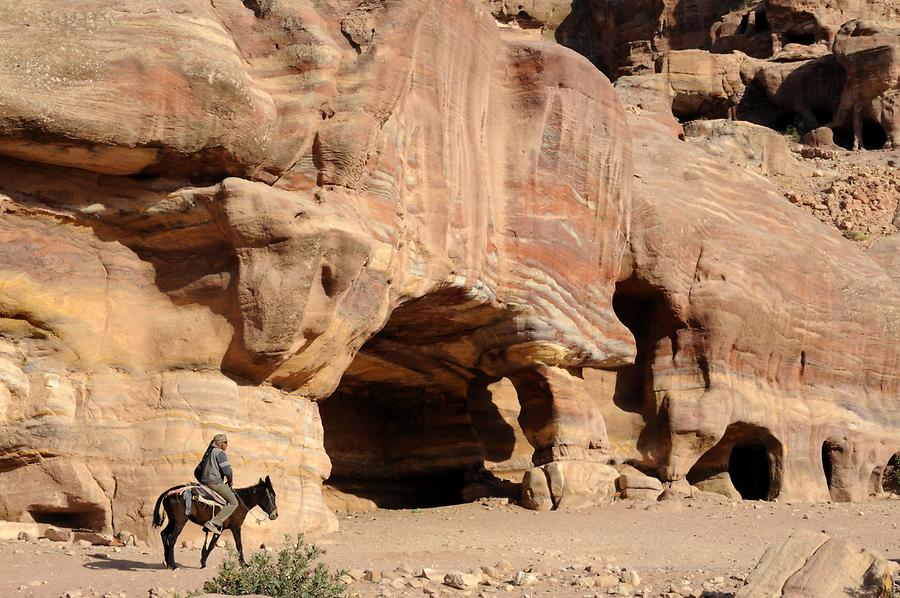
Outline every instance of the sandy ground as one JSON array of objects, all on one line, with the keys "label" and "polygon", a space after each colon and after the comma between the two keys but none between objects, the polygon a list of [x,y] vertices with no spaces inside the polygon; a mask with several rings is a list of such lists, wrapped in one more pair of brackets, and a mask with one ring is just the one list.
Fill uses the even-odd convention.
[{"label": "sandy ground", "polygon": [[[897,529],[900,499],[851,504],[686,501],[648,504],[623,501],[579,511],[539,513],[489,500],[479,503],[431,509],[382,511],[340,516],[341,531],[316,541],[326,551],[325,562],[362,578],[347,585],[350,596],[461,596],[467,593],[415,576],[418,569],[435,569],[439,578],[452,569],[467,572],[502,562],[500,579],[467,595],[587,597],[613,595],[674,596],[732,596],[765,549],[799,529],[823,531],[878,551],[894,561],[900,559],[900,540]],[[217,550],[206,570],[199,569],[199,550],[178,548],[179,570],[172,572],[162,568],[160,548],[81,547],[42,541],[0,541],[3,572],[0,576],[0,597],[110,596],[147,597],[155,587],[162,596],[200,588],[226,554]],[[532,572],[537,583],[521,586],[503,584],[519,571]],[[598,585],[611,584],[617,578],[632,582],[601,589]]]}]

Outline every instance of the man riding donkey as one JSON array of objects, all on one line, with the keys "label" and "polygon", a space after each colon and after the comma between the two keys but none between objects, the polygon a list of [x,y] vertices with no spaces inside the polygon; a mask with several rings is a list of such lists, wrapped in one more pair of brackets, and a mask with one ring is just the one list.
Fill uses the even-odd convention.
[{"label": "man riding donkey", "polygon": [[[228,441],[225,434],[216,434],[193,473],[200,483],[182,484],[166,490],[158,497],[153,513],[153,527],[161,527],[167,515],[169,522],[161,532],[166,566],[176,568],[174,549],[178,536],[188,521],[194,522],[213,534],[209,543],[205,541],[201,557],[201,567],[205,567],[207,559],[225,528],[230,530],[234,538],[240,562],[244,563],[241,534],[241,527],[250,510],[259,505],[273,521],[278,517],[274,490],[269,476],[250,487],[233,490],[234,473],[226,455]],[[205,496],[207,488],[222,497]],[[164,507],[165,517],[160,510]]]},{"label": "man riding donkey", "polygon": [[214,517],[203,525],[204,529],[217,534],[222,534],[222,526],[224,522],[238,506],[238,499],[232,488],[234,479],[234,475],[226,453],[228,442],[226,434],[221,433],[215,435],[210,443],[204,456],[195,470],[195,476],[200,483],[210,488],[227,501],[227,502]]}]

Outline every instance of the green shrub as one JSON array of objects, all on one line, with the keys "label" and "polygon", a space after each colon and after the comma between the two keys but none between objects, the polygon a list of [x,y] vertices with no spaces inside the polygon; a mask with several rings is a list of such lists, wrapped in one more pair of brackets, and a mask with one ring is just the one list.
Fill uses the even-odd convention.
[{"label": "green shrub", "polygon": [[817,123],[808,119],[800,114],[796,114],[791,123],[786,126],[784,133],[790,137],[796,142],[800,141],[803,135],[817,127]]},{"label": "green shrub", "polygon": [[318,563],[313,567],[312,561],[321,556],[321,551],[315,544],[307,544],[300,533],[295,539],[286,534],[284,547],[274,555],[264,551],[253,553],[246,566],[241,566],[233,550],[229,550],[229,555],[219,567],[216,576],[205,583],[202,589],[206,592],[233,595],[262,594],[277,598],[336,598],[344,596],[344,587],[337,579],[343,572],[331,573],[324,564]]},{"label": "green shrub", "polygon": [[859,242],[868,240],[868,235],[863,232],[855,230],[847,230],[842,233],[844,237],[850,240]]}]

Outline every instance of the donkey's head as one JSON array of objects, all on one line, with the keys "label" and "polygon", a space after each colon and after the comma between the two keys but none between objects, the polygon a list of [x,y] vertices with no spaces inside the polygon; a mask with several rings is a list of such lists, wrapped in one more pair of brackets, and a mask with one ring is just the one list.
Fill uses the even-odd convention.
[{"label": "donkey's head", "polygon": [[268,515],[270,520],[276,519],[278,515],[276,501],[275,492],[268,474],[265,479],[260,478],[256,488],[256,493],[259,500],[258,504]]}]

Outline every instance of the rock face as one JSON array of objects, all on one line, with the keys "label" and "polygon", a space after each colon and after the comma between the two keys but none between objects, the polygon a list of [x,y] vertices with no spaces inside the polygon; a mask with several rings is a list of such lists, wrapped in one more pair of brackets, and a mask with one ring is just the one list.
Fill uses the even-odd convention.
[{"label": "rock face", "polygon": [[[579,507],[620,493],[646,499],[685,481],[737,497],[860,500],[880,490],[879,473],[896,450],[900,297],[892,260],[871,257],[783,200],[763,179],[682,140],[672,113],[740,113],[750,90],[789,110],[815,112],[819,104],[778,95],[865,51],[864,41],[847,40],[838,57],[786,47],[784,61],[710,52],[734,16],[715,4],[658,3],[655,24],[615,3],[499,2],[405,0],[388,3],[330,1],[197,3],[162,0],[60,7],[54,2],[0,10],[3,109],[0,120],[0,451],[0,519],[145,536],[156,495],[185,480],[214,432],[228,431],[238,486],[271,474],[283,516],[259,535],[334,530],[332,509],[441,504],[487,495],[520,496],[533,509]],[[731,155],[737,143],[760,149],[745,164],[773,174],[779,145],[751,126],[711,124],[702,135]],[[588,42],[611,26],[628,45],[589,57],[629,75],[616,90],[589,60],[551,39]],[[892,92],[881,78],[863,96],[885,116]],[[891,40],[875,32],[867,43],[886,48]],[[861,61],[846,81],[870,76]],[[764,18],[757,9],[753,26],[763,34]]]},{"label": "rock face", "polygon": [[[820,500],[859,500],[880,490],[880,471],[897,450],[895,429],[900,421],[892,398],[898,389],[889,369],[871,364],[897,361],[900,296],[896,284],[874,260],[790,205],[759,176],[726,165],[688,146],[652,120],[636,117],[633,122],[637,150],[632,274],[617,288],[616,311],[635,332],[639,352],[634,372],[621,371],[614,383],[595,383],[612,404],[607,408],[642,414],[646,426],[635,438],[646,468],[656,467],[664,480],[685,477],[693,484],[745,497]],[[848,347],[843,331],[865,327],[872,336]],[[851,401],[846,389],[859,388]],[[861,301],[864,296],[879,297],[878,301]]]},{"label": "rock face", "polygon": [[900,27],[887,27],[871,21],[853,20],[843,25],[838,33],[834,46],[834,51],[838,61],[847,73],[848,82],[843,91],[837,119],[843,122],[851,119],[854,133],[854,149],[869,145],[893,147],[900,146],[900,62]]},{"label": "rock face", "polygon": [[[271,472],[286,525],[325,532],[336,524],[320,498],[322,479],[363,475],[368,486],[394,477],[461,474],[483,464],[485,455],[468,419],[468,402],[491,404],[489,386],[504,378],[531,387],[518,415],[525,438],[549,461],[562,445],[596,453],[608,448],[600,415],[576,393],[570,367],[623,365],[634,358],[631,335],[613,314],[612,295],[628,232],[631,179],[630,135],[613,88],[588,61],[549,41],[501,38],[489,13],[476,3],[409,1],[386,7],[364,4],[352,11],[328,2],[248,7],[236,0],[205,7],[166,1],[147,13],[143,3],[126,3],[114,12],[98,6],[12,14],[2,21],[26,33],[5,38],[3,60],[30,55],[10,70],[0,130],[3,159],[0,273],[2,329],[0,473],[6,491],[0,502],[2,518],[104,530],[135,529],[145,534],[156,493],[184,480],[214,431],[230,431],[238,482]],[[386,425],[405,404],[410,417],[392,445],[378,426],[351,441],[343,434],[371,409]],[[85,30],[73,40],[78,52],[56,53],[47,36],[65,44],[73,24]],[[494,461],[506,461],[516,450],[492,437]],[[442,438],[419,453],[406,451],[424,438]],[[107,52],[127,38],[133,51]],[[39,103],[50,94],[56,99],[50,110]],[[184,58],[185,39],[199,40]]]}]

